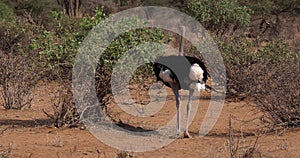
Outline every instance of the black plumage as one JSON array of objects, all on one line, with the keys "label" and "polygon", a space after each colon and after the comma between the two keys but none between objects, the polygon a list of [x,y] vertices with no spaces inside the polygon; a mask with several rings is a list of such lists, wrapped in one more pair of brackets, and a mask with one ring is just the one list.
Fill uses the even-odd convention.
[{"label": "black plumage", "polygon": [[159,57],[155,62],[153,66],[154,71],[156,77],[158,81],[162,81],[165,85],[171,88],[170,83],[166,82],[159,77],[159,73],[163,70],[169,69],[172,73],[170,76],[172,78],[178,83],[179,83],[179,89],[189,90],[189,86],[188,83],[190,82],[185,82],[188,78],[191,65],[197,63],[201,68],[204,71],[203,76],[203,81],[206,82],[208,78],[208,74],[207,69],[204,63],[197,58],[189,56],[162,56],[164,57]]}]

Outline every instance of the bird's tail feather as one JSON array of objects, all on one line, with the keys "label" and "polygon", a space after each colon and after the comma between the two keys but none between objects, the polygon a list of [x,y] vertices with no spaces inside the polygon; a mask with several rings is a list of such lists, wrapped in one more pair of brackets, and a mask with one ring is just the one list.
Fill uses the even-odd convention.
[{"label": "bird's tail feather", "polygon": [[190,84],[190,88],[196,90],[198,92],[200,92],[200,90],[204,90],[205,88],[205,84],[202,84],[198,82],[194,82]]}]

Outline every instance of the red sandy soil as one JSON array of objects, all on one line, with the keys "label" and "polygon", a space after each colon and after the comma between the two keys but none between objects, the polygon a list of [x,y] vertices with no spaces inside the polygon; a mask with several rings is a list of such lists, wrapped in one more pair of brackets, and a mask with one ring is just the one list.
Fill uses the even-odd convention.
[{"label": "red sandy soil", "polygon": [[[121,153],[126,157],[151,157],[155,158],[194,157],[230,157],[230,143],[228,134],[229,128],[229,119],[231,115],[233,135],[235,144],[231,146],[237,147],[236,155],[241,156],[253,150],[253,157],[300,157],[300,129],[290,129],[283,131],[265,133],[257,136],[263,130],[265,125],[262,121],[265,117],[264,113],[258,110],[255,104],[248,99],[237,102],[226,100],[221,115],[211,131],[204,137],[198,137],[199,128],[208,107],[209,99],[204,99],[200,101],[200,106],[189,130],[193,138],[191,139],[177,139],[170,144],[164,147],[154,151],[142,152],[123,152],[108,146],[97,139],[87,130],[82,130],[78,128],[54,128],[53,123],[42,111],[42,109],[51,112],[51,96],[56,93],[53,87],[58,86],[54,83],[44,83],[39,85],[35,92],[36,96],[30,109],[26,108],[22,110],[8,110],[0,109],[0,156],[17,157],[26,157],[36,158],[45,157],[49,158],[80,157],[102,158],[121,157]],[[147,119],[142,119],[130,117],[123,112],[112,102],[107,108],[113,113],[117,113],[122,122],[142,127],[144,125],[148,127],[150,123],[153,127],[162,124],[172,117],[176,114],[176,108],[172,93],[168,92],[169,98],[161,112],[151,117],[151,121],[147,122]],[[256,139],[258,141],[254,147]]]}]

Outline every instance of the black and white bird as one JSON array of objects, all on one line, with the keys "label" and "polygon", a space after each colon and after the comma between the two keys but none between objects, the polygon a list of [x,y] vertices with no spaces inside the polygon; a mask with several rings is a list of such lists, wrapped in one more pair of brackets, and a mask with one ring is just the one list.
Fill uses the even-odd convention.
[{"label": "black and white bird", "polygon": [[180,55],[178,56],[166,56],[160,57],[154,62],[153,67],[154,72],[156,77],[158,81],[162,81],[166,86],[171,88],[176,98],[177,117],[177,121],[176,132],[177,136],[180,136],[180,108],[179,110],[180,104],[180,99],[179,90],[181,89],[185,90],[189,90],[189,95],[187,109],[187,115],[185,131],[183,136],[189,138],[191,137],[188,131],[188,126],[193,95],[195,91],[205,90],[205,85],[208,78],[207,68],[204,63],[197,58],[188,56],[183,56],[183,39],[182,41]]}]

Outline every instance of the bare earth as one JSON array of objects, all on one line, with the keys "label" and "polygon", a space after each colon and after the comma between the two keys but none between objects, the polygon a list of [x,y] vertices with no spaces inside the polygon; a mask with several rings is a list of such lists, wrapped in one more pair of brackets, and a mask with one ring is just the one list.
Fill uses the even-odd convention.
[{"label": "bare earth", "polygon": [[[164,158],[185,157],[230,157],[230,143],[228,134],[229,128],[229,119],[232,115],[232,126],[234,134],[234,142],[233,146],[237,148],[236,155],[241,156],[254,149],[254,153],[253,157],[300,157],[300,129],[292,129],[264,134],[261,136],[255,136],[263,130],[264,124],[260,121],[264,119],[264,114],[258,110],[250,100],[246,100],[238,102],[226,100],[221,115],[211,131],[205,137],[199,137],[198,132],[209,103],[209,99],[201,99],[197,113],[190,127],[190,134],[194,137],[191,139],[177,139],[170,144],[164,147],[154,151],[142,152],[137,153],[133,152],[123,153],[129,157],[151,157],[155,158],[160,157]],[[45,157],[49,158],[80,157],[89,157],[102,158],[121,157],[121,151],[108,146],[97,139],[87,130],[82,130],[78,128],[62,128],[58,129],[54,128],[51,120],[45,116],[41,109],[51,112],[51,94],[55,93],[55,83],[42,83],[36,90],[36,95],[31,109],[25,108],[21,111],[0,109],[0,158],[1,154],[13,157],[30,157],[34,158]],[[176,114],[176,108],[172,93],[168,91],[168,100],[161,111],[150,118],[142,119],[132,117],[127,115],[111,103],[108,108],[113,113],[117,113],[119,118],[125,123],[145,128],[150,127],[155,127],[166,122]],[[185,104],[181,106],[185,109]],[[201,97],[205,96],[206,91]],[[254,146],[256,140],[256,145]]]}]

